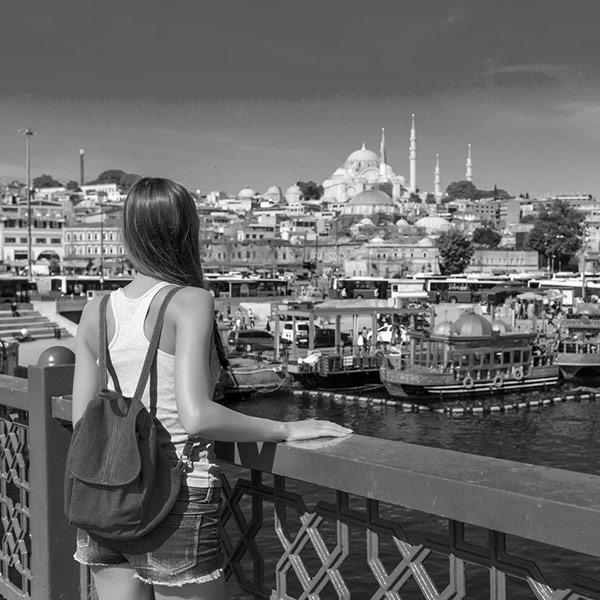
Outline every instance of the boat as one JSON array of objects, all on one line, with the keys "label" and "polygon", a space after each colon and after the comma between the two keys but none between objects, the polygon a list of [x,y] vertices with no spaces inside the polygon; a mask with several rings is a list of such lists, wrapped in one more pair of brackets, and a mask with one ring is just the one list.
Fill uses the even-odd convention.
[{"label": "boat", "polygon": [[[292,379],[307,389],[333,389],[338,390],[382,388],[379,371],[384,355],[383,351],[391,341],[392,334],[383,340],[382,321],[391,324],[398,335],[403,324],[410,321],[415,326],[428,327],[429,322],[424,315],[430,315],[430,310],[412,309],[395,306],[392,301],[376,299],[327,300],[319,302],[289,302],[275,307],[275,325],[276,355],[280,357]],[[376,332],[375,340],[371,339],[373,330]]]},{"label": "boat", "polygon": [[230,356],[230,366],[228,370],[224,370],[217,385],[215,396],[221,403],[247,399],[253,396],[269,394],[289,390],[291,379],[289,375],[284,369],[281,363],[264,357],[260,352],[253,355],[237,356]]},{"label": "boat", "polygon": [[582,303],[576,309],[575,313],[569,315],[560,322],[555,349],[555,363],[559,368],[562,376],[567,380],[576,378],[598,377],[600,370],[600,304]]},{"label": "boat", "polygon": [[553,359],[552,344],[536,332],[513,332],[506,322],[490,319],[470,311],[464,313],[453,323],[444,321],[433,327],[431,334],[427,331],[408,331],[408,343],[396,347],[387,352],[380,370],[380,378],[388,393],[394,397],[404,397],[417,394],[440,398],[495,392],[511,392],[555,386],[559,383],[559,370]]}]

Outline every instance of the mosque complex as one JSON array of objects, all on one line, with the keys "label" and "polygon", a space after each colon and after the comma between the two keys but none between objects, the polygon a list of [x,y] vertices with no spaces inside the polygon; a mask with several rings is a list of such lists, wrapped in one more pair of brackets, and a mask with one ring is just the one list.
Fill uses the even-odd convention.
[{"label": "mosque complex", "polygon": [[[407,204],[411,202],[418,193],[417,178],[417,140],[414,114],[413,113],[410,134],[409,157],[409,178],[396,174],[387,161],[385,141],[385,128],[381,133],[381,141],[379,154],[367,148],[363,142],[361,148],[351,153],[343,164],[332,173],[330,177],[322,182],[323,194],[320,200],[343,214],[354,214],[361,215],[377,213],[394,215],[403,213]],[[277,186],[270,187],[262,196],[277,201],[283,197],[289,205],[295,205],[300,208],[302,192],[297,185],[291,185],[283,195]],[[437,154],[433,180],[433,196],[438,204],[443,196],[441,185],[441,173],[439,156]],[[473,181],[473,166],[471,154],[471,147],[469,143],[466,165],[465,181]],[[238,198],[255,196],[256,192],[248,187],[240,191]]]}]

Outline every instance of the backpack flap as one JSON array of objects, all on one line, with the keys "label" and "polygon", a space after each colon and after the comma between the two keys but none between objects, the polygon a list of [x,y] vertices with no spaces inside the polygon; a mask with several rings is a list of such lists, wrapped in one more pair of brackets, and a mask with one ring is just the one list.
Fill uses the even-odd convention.
[{"label": "backpack flap", "polygon": [[67,468],[76,479],[89,484],[103,486],[123,486],[129,484],[139,476],[142,469],[141,455],[153,461],[156,454],[156,432],[152,425],[152,418],[139,400],[124,397],[116,391],[102,389],[88,405],[84,414],[75,427],[68,457]]}]

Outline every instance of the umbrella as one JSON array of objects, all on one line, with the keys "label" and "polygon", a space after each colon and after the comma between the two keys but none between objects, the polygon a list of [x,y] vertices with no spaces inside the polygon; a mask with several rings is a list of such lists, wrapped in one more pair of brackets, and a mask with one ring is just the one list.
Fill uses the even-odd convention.
[{"label": "umbrella", "polygon": [[521,300],[535,301],[536,300],[544,300],[545,296],[541,294],[533,292],[534,291],[529,291],[517,295],[517,298]]}]

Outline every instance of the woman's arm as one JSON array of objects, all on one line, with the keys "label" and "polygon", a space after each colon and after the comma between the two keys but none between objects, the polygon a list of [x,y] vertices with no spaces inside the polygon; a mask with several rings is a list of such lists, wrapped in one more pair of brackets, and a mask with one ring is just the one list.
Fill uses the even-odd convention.
[{"label": "woman's arm", "polygon": [[89,344],[98,343],[98,333],[99,301],[95,299],[87,303],[84,307],[76,335],[75,351],[76,357],[72,399],[72,412],[73,426],[81,418],[90,400],[92,400],[98,390],[98,368],[96,362],[97,349],[93,349]]},{"label": "woman's arm", "polygon": [[207,291],[196,288],[186,288],[176,294],[171,304],[176,330],[175,369],[175,382],[177,403],[180,421],[188,433],[201,435],[210,439],[239,442],[262,441],[287,441],[325,437],[342,437],[352,433],[350,429],[328,421],[314,420],[283,422],[245,415],[212,401],[212,390],[210,385],[209,364],[214,313],[214,300]]}]

